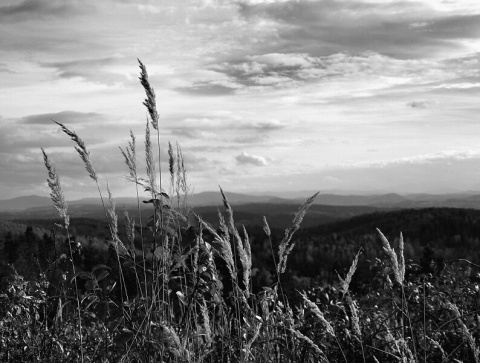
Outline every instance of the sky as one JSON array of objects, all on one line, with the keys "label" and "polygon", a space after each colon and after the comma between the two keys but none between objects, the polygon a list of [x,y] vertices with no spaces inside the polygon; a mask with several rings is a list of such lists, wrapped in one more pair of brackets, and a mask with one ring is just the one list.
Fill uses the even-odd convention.
[{"label": "sky", "polygon": [[138,57],[145,65],[158,102],[161,166],[166,175],[167,142],[181,144],[189,183],[194,192],[223,189],[230,192],[284,194],[307,190],[342,193],[447,193],[480,190],[480,2],[476,0],[149,0],[68,0],[2,0],[0,10],[0,200],[25,195],[49,195],[41,151],[43,147],[58,171],[67,201],[98,194],[70,140],[52,120],[63,123],[84,141],[104,191],[108,182],[114,196],[135,196],[135,186],[124,178],[129,173],[119,149],[127,146],[131,129],[136,137],[139,170],[144,174],[144,139],[148,113],[142,103],[146,95],[139,81]]}]

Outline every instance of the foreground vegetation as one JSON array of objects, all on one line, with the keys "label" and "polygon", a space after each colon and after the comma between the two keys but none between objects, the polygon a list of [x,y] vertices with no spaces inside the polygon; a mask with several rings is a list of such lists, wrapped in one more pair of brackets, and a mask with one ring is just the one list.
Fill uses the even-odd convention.
[{"label": "foreground vegetation", "polygon": [[[271,268],[261,275],[247,230],[235,224],[233,211],[222,191],[225,210],[218,215],[218,228],[204,221],[188,207],[189,191],[181,148],[169,145],[169,183],[162,188],[160,161],[160,139],[154,90],[149,83],[145,67],[140,62],[141,74],[140,79],[147,95],[145,103],[151,119],[146,126],[145,144],[146,178],[137,175],[136,140],[133,134],[126,148],[121,150],[139,202],[150,204],[153,212],[149,220],[143,220],[132,212],[123,211],[124,231],[120,231],[116,207],[108,186],[104,194],[85,143],[76,133],[62,124],[58,124],[73,141],[90,177],[97,186],[108,224],[109,243],[98,248],[108,257],[102,261],[74,236],[59,176],[47,153],[43,151],[53,203],[61,219],[51,234],[43,236],[33,259],[26,256],[22,262],[16,249],[6,251],[13,271],[0,296],[0,362],[158,362],[426,362],[479,361],[480,268],[470,263],[446,263],[426,256],[421,264],[408,260],[408,245],[401,235],[391,244],[379,229],[376,233],[377,250],[383,253],[368,261],[369,280],[365,280],[365,255],[372,256],[365,243],[343,258],[352,258],[350,268],[334,277],[329,285],[305,284],[288,274],[287,266],[292,262],[295,244],[310,243],[294,237],[316,195],[308,199],[295,214],[291,226],[280,235],[271,230],[265,218],[262,233]],[[158,152],[152,147],[150,126],[156,131]],[[25,244],[35,239],[33,228],[24,233]],[[317,255],[313,251],[303,259],[312,266]],[[142,191],[147,192],[148,200],[139,197]],[[21,276],[13,267],[23,266]]]}]

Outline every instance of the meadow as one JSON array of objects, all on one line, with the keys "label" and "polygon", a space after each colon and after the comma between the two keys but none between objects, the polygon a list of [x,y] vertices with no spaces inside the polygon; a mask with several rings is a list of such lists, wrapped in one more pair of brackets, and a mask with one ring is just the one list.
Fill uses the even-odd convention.
[{"label": "meadow", "polygon": [[[303,244],[301,223],[318,194],[313,195],[300,206],[283,233],[274,233],[265,217],[261,231],[271,265],[269,276],[260,282],[254,247],[246,228],[235,223],[234,212],[222,189],[223,211],[219,211],[216,225],[207,222],[189,206],[190,189],[181,146],[168,143],[168,171],[160,166],[160,129],[155,94],[144,65],[140,62],[140,82],[146,93],[145,104],[149,115],[144,136],[146,171],[137,170],[136,136],[131,132],[129,143],[120,150],[139,205],[137,210],[119,212],[108,186],[103,186],[91,161],[89,150],[80,136],[61,122],[55,122],[71,140],[99,194],[108,226],[108,244],[76,240],[73,232],[60,175],[46,150],[42,150],[53,205],[60,217],[37,253],[38,260],[24,261],[25,266],[37,265],[37,269],[28,276],[18,273],[14,267],[0,294],[0,362],[349,362],[480,362],[480,267],[471,261],[447,264],[435,259],[423,259],[423,264],[410,258],[409,246],[399,229],[393,239],[372,227],[375,244],[349,246],[349,268],[336,271],[328,284],[303,283],[289,276],[289,263],[303,264],[328,263],[315,260],[321,249],[294,262],[296,246]],[[89,243],[100,246],[109,259],[95,264],[96,255],[83,247]],[[151,206],[150,218],[146,219],[139,212],[141,203]],[[360,269],[368,269],[369,277],[358,284]],[[379,256],[365,261],[375,248]],[[162,174],[168,183],[162,186]]]}]

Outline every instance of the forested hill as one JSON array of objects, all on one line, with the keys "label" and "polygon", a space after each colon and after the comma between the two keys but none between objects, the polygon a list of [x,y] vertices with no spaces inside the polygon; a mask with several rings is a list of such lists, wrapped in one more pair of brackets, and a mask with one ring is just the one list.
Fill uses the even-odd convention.
[{"label": "forested hill", "polygon": [[325,225],[302,229],[302,234],[309,235],[319,235],[323,236],[334,235],[339,237],[355,239],[360,236],[374,234],[377,227],[386,235],[398,236],[401,231],[405,238],[423,245],[431,243],[439,248],[455,244],[460,236],[463,240],[480,238],[480,210],[472,209],[442,208],[427,208],[425,209],[410,209],[387,212],[376,212],[359,216]]},{"label": "forested hill", "polygon": [[480,211],[471,209],[439,208],[428,208],[426,209],[412,209],[363,215],[326,225],[301,229],[296,236],[297,245],[289,261],[289,266],[293,275],[314,277],[318,281],[334,282],[337,278],[337,272],[346,273],[357,251],[362,250],[357,278],[366,277],[371,278],[370,267],[375,258],[383,258],[384,254],[376,228],[380,229],[396,249],[401,231],[403,233],[405,244],[405,258],[414,262],[426,271],[434,270],[459,259],[465,259],[480,264]]},{"label": "forested hill", "polygon": [[[431,261],[452,261],[458,259],[467,259],[480,265],[480,210],[447,208],[429,208],[370,213],[314,227],[301,228],[294,237],[296,245],[289,257],[287,266],[289,271],[283,279],[292,278],[292,286],[300,287],[309,285],[309,281],[326,282],[331,283],[337,281],[337,272],[342,274],[347,271],[356,253],[362,248],[362,253],[356,278],[367,280],[373,275],[369,269],[376,257],[383,259],[383,252],[376,228],[380,229],[396,247],[401,231],[405,240],[405,258],[420,263],[427,264]],[[42,246],[50,243],[50,230],[55,222],[44,220],[25,220],[14,222],[4,221],[0,223],[0,264],[13,263],[20,272],[28,275],[32,265],[42,254]],[[106,241],[110,239],[108,225],[102,220],[76,218],[72,220],[71,234],[83,247],[82,256],[90,256],[84,258],[80,267],[87,270],[95,263],[107,263],[109,259]],[[249,234],[252,248],[254,283],[257,287],[268,286],[274,281],[275,271],[270,245],[261,225],[262,219],[258,218],[259,225],[252,223],[246,226]],[[284,234],[282,229],[272,226],[273,245],[275,252]],[[249,219],[247,215],[250,210],[234,212],[235,219],[239,224]],[[289,227],[291,223],[291,215],[283,221],[282,227]],[[312,218],[319,218],[314,207],[309,213]],[[126,239],[123,226],[118,231],[122,240]],[[31,225],[33,229],[25,230]]]}]

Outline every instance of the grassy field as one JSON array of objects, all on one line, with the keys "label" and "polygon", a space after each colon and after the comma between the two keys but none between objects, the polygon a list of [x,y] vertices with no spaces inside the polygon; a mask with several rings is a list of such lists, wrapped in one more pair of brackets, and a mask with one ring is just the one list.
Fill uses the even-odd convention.
[{"label": "grassy field", "polygon": [[[264,233],[269,242],[275,268],[273,284],[258,291],[252,289],[252,256],[250,242],[246,229],[235,223],[233,210],[223,192],[224,211],[218,215],[219,229],[211,226],[189,208],[189,189],[181,147],[169,144],[169,169],[161,170],[160,162],[159,120],[154,92],[144,66],[140,61],[140,81],[146,93],[145,105],[150,117],[145,133],[146,165],[145,178],[137,170],[136,137],[131,133],[128,145],[121,149],[139,204],[147,192],[152,217],[145,220],[135,211],[123,212],[127,238],[120,238],[118,216],[114,199],[107,185],[104,193],[85,143],[76,133],[61,123],[57,123],[72,141],[99,193],[109,227],[111,264],[99,264],[83,271],[76,262],[82,253],[81,245],[72,238],[68,208],[59,176],[46,151],[42,149],[53,204],[59,215],[58,233],[52,236],[53,245],[63,244],[64,253],[52,253],[36,278],[27,279],[14,272],[0,298],[0,361],[9,362],[479,362],[480,280],[479,265],[432,266],[432,273],[421,272],[416,265],[405,260],[403,238],[400,232],[392,243],[378,230],[378,249],[383,251],[383,257],[370,262],[375,277],[362,293],[353,293],[351,287],[362,251],[358,251],[349,270],[332,285],[311,287],[306,291],[297,291],[294,298],[284,292],[282,280],[296,242],[294,236],[316,195],[308,199],[301,205],[280,241],[273,241],[268,221],[264,219]],[[161,173],[169,174],[169,185],[161,185]]]}]

